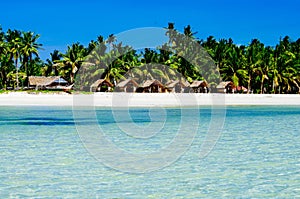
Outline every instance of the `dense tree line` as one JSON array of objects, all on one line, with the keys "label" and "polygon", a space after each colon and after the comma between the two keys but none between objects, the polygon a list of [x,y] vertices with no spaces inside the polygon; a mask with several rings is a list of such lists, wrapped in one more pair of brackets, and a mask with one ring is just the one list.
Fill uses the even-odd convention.
[{"label": "dense tree line", "polygon": [[[105,78],[115,83],[122,79],[126,75],[136,78],[144,79],[153,78],[160,79],[163,83],[178,77],[178,73],[189,81],[206,79],[212,87],[215,86],[214,73],[219,72],[223,81],[233,81],[235,86],[243,86],[255,93],[298,93],[300,89],[300,39],[293,41],[287,36],[279,40],[278,44],[274,47],[266,46],[257,39],[253,39],[249,45],[236,45],[232,39],[223,39],[217,40],[211,36],[204,40],[195,39],[195,34],[189,25],[184,27],[183,35],[200,44],[210,56],[219,71],[199,71],[208,61],[204,55],[192,48],[190,44],[183,44],[181,34],[177,33],[172,22],[166,28],[170,46],[166,44],[157,49],[145,49],[141,51],[137,51],[128,46],[123,45],[117,41],[114,35],[109,35],[106,41],[102,35],[90,42],[87,46],[77,43],[68,46],[66,52],[62,53],[56,50],[50,54],[50,58],[45,61],[41,60],[38,53],[42,48],[42,44],[38,43],[40,35],[32,32],[25,32],[10,29],[5,32],[0,28],[0,89],[12,88],[16,89],[28,87],[28,77],[32,75],[37,76],[41,75],[48,76],[62,76],[72,83],[78,81],[87,86],[96,78]],[[89,77],[82,76],[79,81],[75,79],[80,68],[89,71]],[[184,54],[191,54],[192,50],[195,55],[193,64],[184,58]],[[160,64],[156,67],[153,63]]]}]

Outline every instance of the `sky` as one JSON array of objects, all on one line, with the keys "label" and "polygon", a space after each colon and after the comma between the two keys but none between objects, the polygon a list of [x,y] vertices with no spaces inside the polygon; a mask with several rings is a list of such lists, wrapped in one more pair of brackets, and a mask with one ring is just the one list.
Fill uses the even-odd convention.
[{"label": "sky", "polygon": [[267,45],[274,46],[279,41],[280,37],[290,36],[292,40],[297,40],[300,36],[300,0],[208,0],[204,1],[200,0],[186,0],[182,1],[154,0],[149,1],[141,0],[124,1],[100,0],[50,0],[52,1],[44,0],[15,0],[13,1],[3,1],[0,5],[0,24],[5,32],[8,29],[16,29],[24,31],[32,31],[41,36],[38,42],[43,44],[43,50],[40,51],[40,57],[44,60],[49,57],[50,52],[56,49],[65,52],[68,45],[77,42],[87,45],[92,40],[96,40],[97,36],[101,35],[106,38],[111,34],[117,34],[137,28],[150,27],[167,27],[169,21],[175,23],[175,27],[178,31],[183,32],[183,28],[188,25],[191,25],[193,31],[197,32],[196,37],[200,39],[205,39],[212,34],[216,39],[227,38],[232,38],[236,44],[249,44],[253,38],[257,38]]}]

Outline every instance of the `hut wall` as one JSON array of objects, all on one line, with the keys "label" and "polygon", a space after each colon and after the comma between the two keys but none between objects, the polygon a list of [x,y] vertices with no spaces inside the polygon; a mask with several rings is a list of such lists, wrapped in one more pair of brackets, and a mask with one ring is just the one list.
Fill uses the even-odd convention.
[{"label": "hut wall", "polygon": [[135,92],[136,88],[132,82],[129,82],[124,88],[124,92]]}]

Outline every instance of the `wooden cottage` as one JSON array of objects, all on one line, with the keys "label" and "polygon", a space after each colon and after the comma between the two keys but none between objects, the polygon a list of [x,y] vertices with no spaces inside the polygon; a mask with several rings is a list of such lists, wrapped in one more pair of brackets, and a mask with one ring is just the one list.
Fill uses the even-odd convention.
[{"label": "wooden cottage", "polygon": [[64,77],[56,76],[52,76],[48,77],[42,76],[31,76],[28,78],[29,82],[29,87],[31,88],[35,88],[36,90],[40,89],[57,90],[64,90],[70,87],[68,81],[63,78]]},{"label": "wooden cottage", "polygon": [[232,81],[223,81],[225,82],[220,82],[217,86],[216,88],[218,93],[234,93],[235,86],[234,85]]},{"label": "wooden cottage", "polygon": [[113,84],[109,81],[106,79],[99,79],[93,83],[90,88],[90,91],[93,92],[107,92],[111,91],[111,90],[113,86]]},{"label": "wooden cottage", "polygon": [[168,82],[167,82],[165,86],[168,91],[168,92],[177,93],[182,93],[190,91],[189,90],[189,88],[190,84],[186,81],[176,80],[172,80]]},{"label": "wooden cottage", "polygon": [[121,92],[135,92],[138,87],[139,87],[138,83],[135,80],[131,79],[126,79],[126,80],[119,82],[116,86],[116,91]]},{"label": "wooden cottage", "polygon": [[208,87],[208,83],[205,81],[193,81],[191,85],[189,87],[191,88],[191,92],[198,93],[208,93],[209,91]]},{"label": "wooden cottage", "polygon": [[160,93],[165,92],[165,88],[164,86],[160,81],[156,80],[146,80],[143,84],[142,86],[137,89],[137,92],[150,93]]}]

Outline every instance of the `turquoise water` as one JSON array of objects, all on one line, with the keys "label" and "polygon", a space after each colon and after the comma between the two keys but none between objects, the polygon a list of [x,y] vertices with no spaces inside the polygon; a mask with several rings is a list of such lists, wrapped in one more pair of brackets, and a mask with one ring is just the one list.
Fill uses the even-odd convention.
[{"label": "turquoise water", "polygon": [[[71,108],[61,107],[0,107],[0,198],[146,198],[291,198],[300,197],[300,107],[260,106],[262,107],[228,107],[223,131],[215,147],[206,158],[202,159],[198,157],[201,144],[205,136],[211,116],[211,112],[209,108],[200,109],[200,128],[190,147],[182,157],[173,164],[153,172],[140,174],[124,173],[115,169],[105,166],[94,158],[84,147],[76,130]],[[136,139],[125,134],[118,128],[109,109],[97,109],[97,116],[100,124],[109,138],[121,148],[136,153],[144,153],[156,151],[167,145],[175,135],[174,131],[178,126],[180,110],[170,108],[159,114],[154,114],[153,123],[164,123],[164,131],[148,139]],[[138,126],[142,127],[150,124],[149,110],[140,108],[129,110],[132,118]],[[191,109],[189,120],[192,124],[197,117]],[[82,120],[89,128],[89,117]],[[125,117],[122,123],[132,125]],[[163,121],[163,116],[167,116],[167,121]]]}]

